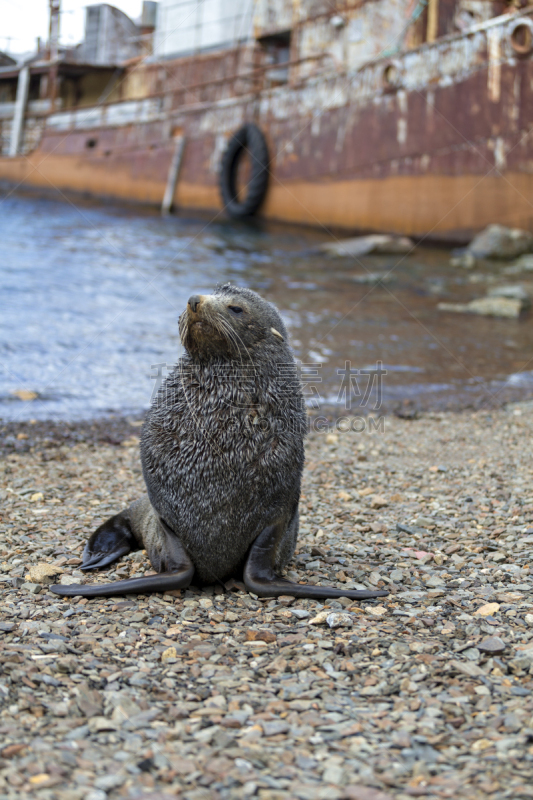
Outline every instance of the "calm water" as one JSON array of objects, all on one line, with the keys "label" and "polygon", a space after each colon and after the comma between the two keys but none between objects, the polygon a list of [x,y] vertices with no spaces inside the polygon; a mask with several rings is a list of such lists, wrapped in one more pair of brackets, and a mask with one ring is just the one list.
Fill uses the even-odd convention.
[{"label": "calm water", "polygon": [[[531,319],[497,320],[438,313],[435,306],[439,300],[465,301],[485,294],[487,283],[498,279],[503,266],[492,266],[472,274],[449,267],[447,252],[420,248],[408,257],[390,256],[329,260],[311,250],[328,236],[323,234],[173,217],[167,219],[130,209],[62,203],[11,195],[0,199],[0,417],[7,419],[81,419],[109,413],[136,413],[150,403],[157,364],[172,366],[181,352],[176,321],[191,294],[210,292],[216,283],[228,280],[257,290],[279,306],[288,325],[297,357],[316,370],[315,387],[309,394],[332,403],[342,398],[342,371],[348,361],[351,369],[372,368],[380,360],[388,373],[383,379],[384,398],[388,403],[411,399],[469,396],[486,397],[509,385],[533,394],[533,335]],[[384,288],[356,283],[357,275],[394,268],[393,279]],[[364,395],[368,375],[352,380],[352,389]],[[33,401],[24,400],[28,392],[38,395]]]}]

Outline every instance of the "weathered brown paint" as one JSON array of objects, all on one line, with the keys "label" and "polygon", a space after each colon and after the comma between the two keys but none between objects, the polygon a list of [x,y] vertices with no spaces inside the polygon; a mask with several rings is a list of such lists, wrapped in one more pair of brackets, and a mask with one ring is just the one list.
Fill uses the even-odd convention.
[{"label": "weathered brown paint", "polygon": [[[530,57],[510,59],[504,21],[487,30],[438,40],[398,59],[381,59],[350,75],[331,72],[319,79],[302,79],[272,90],[256,85],[265,73],[250,47],[140,67],[136,75],[126,74],[122,95],[131,99],[135,85],[142,96],[161,97],[161,114],[146,122],[61,131],[48,126],[38,149],[27,158],[0,159],[0,178],[159,204],[163,197],[177,129],[187,137],[187,147],[175,198],[177,206],[219,210],[218,170],[226,139],[245,121],[254,120],[264,130],[272,157],[270,189],[261,212],[267,218],[310,224],[423,235],[463,237],[493,221],[533,228],[533,155],[530,129],[533,123],[533,63]],[[451,24],[450,0],[438,0],[438,28]],[[399,71],[398,83],[386,81],[386,71],[392,63]],[[455,76],[441,81],[441,64]],[[295,70],[307,59],[295,60]]]},{"label": "weathered brown paint", "polygon": [[[354,228],[367,230],[381,229],[421,237],[429,234],[435,238],[463,239],[484,225],[488,218],[503,223],[533,229],[533,208],[528,198],[533,197],[533,176],[510,171],[501,176],[464,174],[460,176],[428,175],[409,175],[390,177],[379,180],[363,179],[318,182],[290,181],[284,184],[272,182],[262,213],[268,219],[294,222],[315,226]],[[90,163],[72,156],[49,156],[43,159],[34,155],[9,160],[9,171],[4,171],[5,178],[16,183],[23,182],[35,186],[87,192],[97,195],[160,204],[164,190],[164,183],[150,178],[147,169],[132,172],[131,163],[117,164],[111,173],[103,161]],[[175,197],[176,205],[186,208],[221,211],[218,187],[184,181],[180,181]]]}]

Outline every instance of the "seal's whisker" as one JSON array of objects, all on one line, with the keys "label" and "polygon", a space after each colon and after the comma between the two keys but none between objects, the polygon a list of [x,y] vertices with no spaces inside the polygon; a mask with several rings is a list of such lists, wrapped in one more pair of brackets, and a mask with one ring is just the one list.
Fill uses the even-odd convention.
[{"label": "seal's whisker", "polygon": [[[226,330],[228,336],[230,336],[235,343],[238,352],[241,356],[241,349],[239,346],[239,342],[241,343],[242,347],[246,352],[251,361],[251,356],[248,349],[237,332],[237,331],[231,329],[231,327],[227,321],[221,318],[220,321]],[[242,362],[242,355],[241,357],[241,364]]]},{"label": "seal's whisker", "polygon": [[234,345],[238,355],[241,357],[241,364],[242,362],[242,358],[241,349],[239,346],[239,341],[240,337],[233,331],[225,319],[220,318],[218,322],[219,322],[220,326],[219,330],[223,335],[226,334],[230,340]]}]

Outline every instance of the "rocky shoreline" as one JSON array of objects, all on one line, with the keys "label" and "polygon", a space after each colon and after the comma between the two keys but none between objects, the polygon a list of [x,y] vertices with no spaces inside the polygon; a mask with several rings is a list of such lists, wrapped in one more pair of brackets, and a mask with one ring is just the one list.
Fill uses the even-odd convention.
[{"label": "rocky shoreline", "polygon": [[78,571],[83,543],[95,526],[139,495],[143,486],[138,453],[139,420],[114,419],[79,425],[40,423],[2,427],[0,577],[0,800],[14,800],[24,794],[44,800],[100,800],[124,798],[214,800],[219,798],[388,800],[413,798],[533,798],[533,577],[530,565],[533,542],[533,403],[521,403],[490,411],[421,414],[417,419],[384,418],[384,431],[368,423],[362,432],[312,432],[308,438],[299,548],[289,572],[292,579],[349,586],[388,586],[391,595],[380,602],[260,600],[243,592],[240,583],[147,597],[64,601],[48,591],[45,565],[54,566],[60,580],[110,581],[151,570],[142,552],[129,555],[107,571],[87,577]]}]

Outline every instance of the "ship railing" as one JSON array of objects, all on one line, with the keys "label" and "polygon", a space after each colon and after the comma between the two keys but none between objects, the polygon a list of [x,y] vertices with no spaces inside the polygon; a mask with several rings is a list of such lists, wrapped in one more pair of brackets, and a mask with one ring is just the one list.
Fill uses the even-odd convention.
[{"label": "ship railing", "polygon": [[[296,67],[306,63],[322,62],[331,57],[328,53],[321,53],[282,63],[274,66],[270,64],[220,78],[214,78],[188,85],[167,87],[164,91],[152,92],[147,96],[140,98],[127,98],[119,100],[108,100],[92,105],[76,106],[50,115],[48,122],[49,127],[63,130],[72,127],[78,127],[78,122],[85,121],[85,127],[90,128],[104,124],[119,125],[122,118],[124,122],[146,122],[147,116],[151,117],[201,102],[213,102],[221,98],[199,98],[197,94],[211,87],[226,86],[230,88],[229,95],[236,97],[259,92],[265,87],[258,80],[266,74],[284,69],[289,76],[291,67]],[[236,91],[236,85],[240,82],[248,85],[240,91]],[[168,108],[163,101],[170,99],[175,101]],[[187,96],[196,95],[187,103]]]},{"label": "ship railing", "polygon": [[[506,29],[508,41],[499,58],[501,62],[513,57],[523,57],[533,53],[533,25],[530,41],[525,37],[524,51],[520,52],[521,41],[515,30],[522,20],[527,24],[533,13],[533,6],[511,14],[505,14],[475,25],[464,31],[439,38],[432,42],[426,42],[413,49],[403,51],[394,56],[380,54],[354,69],[340,68],[333,60],[330,53],[320,53],[274,65],[267,64],[227,76],[215,77],[192,84],[167,87],[144,98],[109,101],[92,106],[79,107],[52,114],[48,120],[49,127],[66,130],[70,127],[89,128],[99,125],[113,125],[154,120],[179,110],[191,110],[204,104],[255,94],[261,91],[269,91],[263,79],[271,70],[288,69],[288,87],[297,88],[311,80],[333,77],[355,81],[369,69],[376,77],[367,82],[364,88],[368,91],[395,91],[401,88],[406,77],[400,68],[405,60],[410,61],[433,50],[437,51],[483,33],[490,37],[490,31],[499,28]],[[291,69],[314,61],[320,68],[302,75],[295,70],[292,78]],[[223,96],[201,96],[207,89],[228,86]],[[427,61],[423,76],[425,83],[432,78],[429,71],[431,65]],[[477,62],[477,69],[486,69],[488,61]],[[463,68],[458,64],[459,72]],[[329,58],[330,65],[325,64]]]}]

